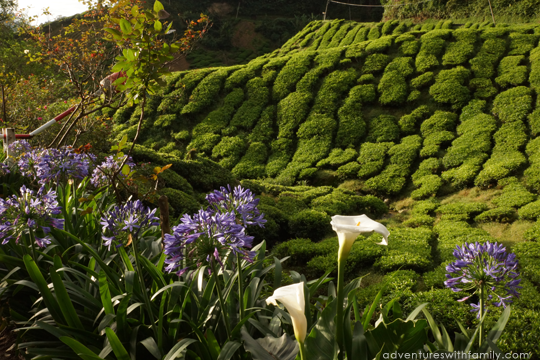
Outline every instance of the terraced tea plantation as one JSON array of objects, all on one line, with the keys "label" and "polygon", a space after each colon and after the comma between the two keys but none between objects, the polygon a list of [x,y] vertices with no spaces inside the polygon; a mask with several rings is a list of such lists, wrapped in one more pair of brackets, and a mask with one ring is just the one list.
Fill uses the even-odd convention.
[{"label": "terraced tea plantation", "polygon": [[[444,288],[445,267],[453,258],[453,248],[466,242],[504,241],[518,256],[523,279],[522,297],[514,303],[512,317],[498,346],[504,351],[540,353],[540,264],[540,199],[540,97],[540,27],[532,24],[493,27],[490,23],[457,25],[450,21],[421,25],[395,21],[371,24],[335,20],[312,22],[280,49],[241,66],[204,69],[173,74],[161,94],[150,99],[139,143],[134,154],[135,160],[174,165],[162,178],[175,215],[195,211],[205,199],[200,195],[216,186],[238,181],[261,195],[260,207],[268,219],[266,228],[252,230],[259,240],[267,239],[277,257],[291,256],[286,266],[316,277],[336,266],[337,241],[329,225],[331,215],[365,214],[388,225],[391,233],[388,248],[375,245],[374,238],[356,242],[348,262],[348,277],[370,273],[358,297],[367,305],[386,283],[383,305],[396,296],[408,311],[425,301],[449,330],[460,331],[455,320],[473,328],[476,321],[469,305],[455,301],[464,295]],[[117,136],[134,136],[141,109],[123,108],[113,115]],[[501,314],[495,309],[489,317],[491,323]]]}]

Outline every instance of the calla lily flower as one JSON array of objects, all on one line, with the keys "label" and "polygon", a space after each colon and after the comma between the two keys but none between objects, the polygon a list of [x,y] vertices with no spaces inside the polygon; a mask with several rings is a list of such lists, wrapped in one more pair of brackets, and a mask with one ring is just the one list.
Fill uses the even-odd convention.
[{"label": "calla lily flower", "polygon": [[299,343],[303,345],[307,332],[307,321],[305,315],[304,283],[303,282],[281,287],[275,290],[273,296],[266,299],[266,303],[277,306],[277,300],[285,306],[291,317],[295,336]]},{"label": "calla lily flower", "polygon": [[384,245],[388,245],[388,237],[390,234],[387,228],[383,225],[371,219],[367,215],[349,216],[334,215],[331,222],[333,230],[337,233],[339,242],[339,251],[340,259],[342,255],[347,256],[349,253],[355,240],[361,232],[362,233],[377,232],[383,236],[383,241],[377,244]]}]

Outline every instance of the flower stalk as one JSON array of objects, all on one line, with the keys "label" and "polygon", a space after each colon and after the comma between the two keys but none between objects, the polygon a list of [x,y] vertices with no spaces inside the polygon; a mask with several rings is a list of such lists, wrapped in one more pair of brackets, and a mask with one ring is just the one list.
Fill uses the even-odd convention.
[{"label": "flower stalk", "polygon": [[239,294],[239,323],[244,317],[244,300],[243,283],[240,253],[236,253],[237,259],[238,284]]},{"label": "flower stalk", "polygon": [[212,274],[214,278],[217,291],[221,306],[221,313],[223,314],[223,318],[225,325],[226,330],[228,339],[231,339],[231,333],[230,328],[229,321],[226,309],[226,303],[225,303],[221,287],[220,287],[218,275],[217,270],[215,265],[215,261],[210,261],[210,263],[212,270]]}]

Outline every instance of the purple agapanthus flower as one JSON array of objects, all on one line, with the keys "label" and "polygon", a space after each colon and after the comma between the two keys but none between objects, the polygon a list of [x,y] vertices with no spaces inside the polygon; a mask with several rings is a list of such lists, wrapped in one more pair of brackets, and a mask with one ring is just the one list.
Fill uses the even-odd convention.
[{"label": "purple agapanthus flower", "polygon": [[65,146],[58,149],[53,148],[47,149],[39,148],[31,149],[22,145],[18,147],[26,150],[19,153],[17,164],[22,175],[31,178],[36,179],[39,184],[44,184],[67,179],[82,179],[89,175],[90,165],[91,160],[95,160],[95,156],[91,154],[77,154],[71,146]]},{"label": "purple agapanthus flower", "polygon": [[247,250],[252,247],[253,237],[246,234],[244,225],[238,223],[235,212],[226,212],[199,210],[199,212],[191,216],[186,214],[181,218],[181,223],[172,229],[172,234],[165,234],[164,245],[164,251],[167,256],[165,263],[167,272],[177,271],[179,277],[189,268],[183,265],[186,254],[190,263],[194,263],[198,266],[205,262],[215,261],[223,267],[223,260],[229,252],[240,255],[245,260],[251,262],[255,256],[255,252]]},{"label": "purple agapanthus flower", "polygon": [[10,171],[11,172],[9,167],[6,163],[0,162],[0,176],[4,176],[5,175],[10,174]]},{"label": "purple agapanthus flower", "polygon": [[10,144],[9,149],[10,147],[10,151],[20,154],[28,152],[32,150],[32,147],[28,141],[23,139],[24,140],[17,140]]},{"label": "purple agapanthus flower", "polygon": [[255,199],[254,195],[249,189],[245,189],[239,185],[232,190],[230,184],[226,188],[222,187],[207,195],[206,198],[210,205],[208,211],[215,212],[233,212],[239,216],[244,226],[251,225],[256,225],[263,227],[266,222],[264,215],[260,213],[257,207],[260,199]]},{"label": "purple agapanthus flower", "polygon": [[114,241],[120,246],[129,242],[128,236],[136,237],[150,227],[159,225],[159,218],[155,216],[156,209],[151,209],[142,204],[140,200],[126,202],[122,206],[117,205],[103,215],[101,222],[103,233],[102,238],[104,241],[104,245],[110,248]]},{"label": "purple agapanthus flower", "polygon": [[[97,166],[94,170],[92,175],[91,182],[95,187],[100,187],[108,185],[110,182],[110,176],[111,176],[118,171],[121,164],[127,155],[122,158],[117,159],[113,156],[107,157],[103,163]],[[130,167],[130,171],[135,165],[135,164],[130,156],[126,162],[126,164]],[[121,171],[118,175],[121,178],[125,178]]]},{"label": "purple agapanthus flower", "polygon": [[[447,272],[445,285],[453,290],[454,292],[474,290],[473,294],[458,301],[464,301],[469,299],[473,295],[483,289],[484,293],[483,296],[487,295],[486,300],[498,307],[502,306],[506,308],[507,304],[511,303],[513,297],[519,297],[520,282],[519,275],[517,271],[518,263],[514,253],[507,254],[505,247],[501,244],[488,242],[483,244],[477,243],[472,244],[466,243],[461,247],[457,246],[454,251],[454,255],[457,260],[446,267]],[[478,304],[471,304],[473,312],[478,312],[478,319],[480,315],[480,303]]]},{"label": "purple agapanthus flower", "polygon": [[61,214],[61,209],[58,205],[55,191],[51,190],[46,191],[43,185],[36,193],[23,185],[20,190],[21,196],[13,195],[5,199],[0,199],[0,239],[3,245],[7,244],[10,240],[15,239],[16,243],[19,243],[21,236],[29,234],[31,229],[34,234],[36,243],[43,248],[50,244],[51,240],[50,235],[51,227],[56,228],[63,229],[64,219],[55,218],[54,216]]}]

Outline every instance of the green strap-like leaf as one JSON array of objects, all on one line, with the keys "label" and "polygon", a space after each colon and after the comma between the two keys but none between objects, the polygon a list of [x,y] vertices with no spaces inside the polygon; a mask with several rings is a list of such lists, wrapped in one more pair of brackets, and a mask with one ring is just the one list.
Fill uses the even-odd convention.
[{"label": "green strap-like leaf", "polygon": [[69,326],[83,330],[84,328],[77,313],[69,296],[64,285],[60,274],[55,271],[63,266],[60,257],[55,254],[54,261],[55,266],[50,269],[50,274],[53,284],[56,296],[57,301],[64,316]]},{"label": "green strap-like leaf", "polygon": [[32,280],[37,286],[50,313],[53,317],[55,321],[61,324],[66,324],[66,323],[59,305],[56,299],[52,294],[41,272],[31,256],[27,254],[24,256],[23,260],[27,270]]},{"label": "green strap-like leaf", "polygon": [[131,360],[129,355],[127,351],[123,345],[114,331],[110,328],[106,328],[105,331],[106,331],[106,335],[108,339],[114,353],[117,359],[118,360]]},{"label": "green strap-like leaf", "polygon": [[101,299],[105,313],[106,314],[115,314],[114,309],[108,284],[107,277],[104,271],[100,269],[99,278],[99,288]]},{"label": "green strap-like leaf", "polygon": [[83,359],[86,360],[102,360],[102,358],[100,357],[91,350],[82,344],[78,341],[70,337],[64,336],[59,338],[61,339],[60,340],[70,347],[75,353]]},{"label": "green strap-like leaf", "polygon": [[151,354],[153,356],[157,359],[161,359],[161,353],[155,341],[152,337],[145,338],[141,343]]},{"label": "green strap-like leaf", "polygon": [[187,338],[183,339],[174,346],[165,357],[163,360],[179,360],[184,359],[184,357],[183,353],[189,345],[196,342],[196,340]]},{"label": "green strap-like leaf", "polygon": [[217,359],[218,360],[230,360],[241,345],[239,342],[235,341],[228,341],[223,347],[223,348]]}]

